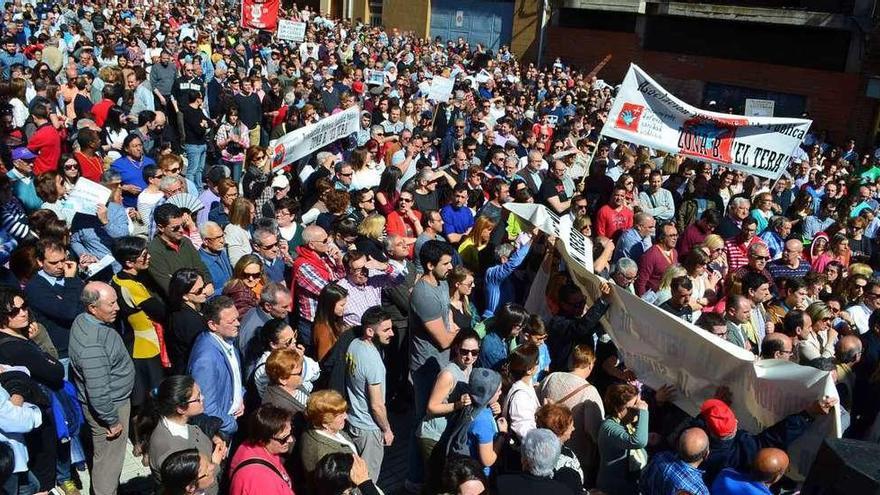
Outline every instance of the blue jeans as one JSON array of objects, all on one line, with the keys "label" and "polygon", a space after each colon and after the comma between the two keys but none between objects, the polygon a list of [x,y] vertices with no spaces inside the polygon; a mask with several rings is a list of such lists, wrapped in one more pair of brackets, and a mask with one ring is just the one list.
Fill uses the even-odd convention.
[{"label": "blue jeans", "polygon": [[228,168],[230,172],[230,176],[234,182],[238,183],[241,178],[243,170],[243,162],[239,161],[231,161],[223,160],[223,164]]},{"label": "blue jeans", "polygon": [[203,184],[202,175],[205,165],[207,150],[207,145],[203,144],[184,144],[184,148],[187,158],[188,163],[186,171],[186,178],[190,180],[195,184],[197,188],[201,188]]}]

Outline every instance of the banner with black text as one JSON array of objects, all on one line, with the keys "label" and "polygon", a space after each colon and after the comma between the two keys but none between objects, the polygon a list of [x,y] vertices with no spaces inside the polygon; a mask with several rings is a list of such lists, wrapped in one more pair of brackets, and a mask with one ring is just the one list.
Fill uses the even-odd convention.
[{"label": "banner with black text", "polygon": [[360,108],[356,106],[327,117],[315,123],[292,131],[277,139],[270,141],[269,149],[273,156],[273,169],[277,169],[287,165],[342,138],[349,136],[357,131],[360,126]]},{"label": "banner with black text", "polygon": [[685,103],[668,92],[635,64],[631,64],[626,76],[618,91],[602,131],[603,135],[706,162],[710,162],[775,180],[784,172],[813,121],[804,119],[732,115],[702,110]]}]

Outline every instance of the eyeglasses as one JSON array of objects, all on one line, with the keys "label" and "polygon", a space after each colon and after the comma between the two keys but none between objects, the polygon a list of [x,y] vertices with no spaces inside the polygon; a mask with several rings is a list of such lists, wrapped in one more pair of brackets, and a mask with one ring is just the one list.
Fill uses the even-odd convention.
[{"label": "eyeglasses", "polygon": [[209,237],[205,237],[204,240],[207,241],[213,241],[217,240],[222,239],[225,237],[225,234],[221,232],[218,236]]},{"label": "eyeglasses", "polygon": [[180,166],[176,168],[170,169],[167,170],[167,173],[172,174],[178,174],[181,170]]},{"label": "eyeglasses", "polygon": [[200,295],[204,293],[206,286],[204,285],[199,288],[199,289],[190,291],[189,294],[194,295]]},{"label": "eyeglasses", "polygon": [[75,170],[78,168],[78,164],[77,163],[74,163],[70,164],[65,164],[64,167],[65,170]]},{"label": "eyeglasses", "polygon": [[411,203],[415,200],[412,198],[407,198],[401,197],[400,199],[399,197],[399,202],[404,203]]},{"label": "eyeglasses", "polygon": [[753,259],[757,261],[769,261],[771,257],[767,256],[752,256],[752,260]]},{"label": "eyeglasses", "polygon": [[353,172],[348,172],[350,173],[340,173],[339,175],[343,177],[351,177],[353,176]]},{"label": "eyeglasses", "polygon": [[279,242],[277,240],[275,243],[267,245],[259,245],[258,243],[258,247],[265,250],[270,250],[276,248],[279,244]]},{"label": "eyeglasses", "polygon": [[258,279],[262,276],[262,272],[255,272],[257,273],[251,272],[244,272],[243,275],[245,278],[254,280]]},{"label": "eyeglasses", "polygon": [[183,225],[182,224],[179,224],[175,225],[169,225],[165,227],[167,228],[173,232],[178,232],[182,230],[183,229]]},{"label": "eyeglasses", "polygon": [[292,440],[293,436],[293,432],[289,433],[283,437],[272,437],[273,439],[281,444],[285,444]]},{"label": "eyeglasses", "polygon": [[480,350],[478,349],[460,349],[459,351],[460,355],[464,356],[468,356],[469,355],[475,357],[479,356]]},{"label": "eyeglasses", "polygon": [[370,198],[365,198],[360,201],[362,203],[372,202],[374,201],[374,197],[368,197]]}]

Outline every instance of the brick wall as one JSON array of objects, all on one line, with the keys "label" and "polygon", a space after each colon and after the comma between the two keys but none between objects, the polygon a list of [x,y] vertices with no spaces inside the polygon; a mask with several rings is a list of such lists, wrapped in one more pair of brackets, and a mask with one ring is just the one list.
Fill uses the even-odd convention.
[{"label": "brick wall", "polygon": [[851,135],[862,143],[867,143],[873,138],[873,121],[878,102],[864,97],[865,84],[859,74],[832,72],[751,62],[642,50],[637,34],[554,27],[548,27],[545,42],[545,61],[558,56],[567,62],[589,70],[607,54],[612,54],[613,58],[598,76],[613,84],[620,83],[631,61],[636,63],[671,91],[692,104],[700,104],[702,82],[714,82],[807,96],[807,110],[814,121],[814,128],[828,129],[832,140],[839,142]]}]

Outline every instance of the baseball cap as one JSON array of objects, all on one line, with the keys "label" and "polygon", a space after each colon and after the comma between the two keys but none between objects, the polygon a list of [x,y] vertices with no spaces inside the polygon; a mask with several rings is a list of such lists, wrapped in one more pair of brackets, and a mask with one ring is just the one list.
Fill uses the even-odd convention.
[{"label": "baseball cap", "polygon": [[284,175],[276,175],[271,183],[271,188],[282,189],[289,187],[289,179]]},{"label": "baseball cap", "polygon": [[365,89],[364,87],[364,83],[361,81],[354,81],[352,85],[352,91],[353,91],[358,94],[363,94]]},{"label": "baseball cap", "polygon": [[38,156],[32,152],[26,147],[18,147],[13,150],[11,155],[13,160],[32,160]]},{"label": "baseball cap", "polygon": [[737,425],[737,421],[733,412],[726,403],[718,399],[709,399],[703,403],[700,410],[700,414],[705,422],[708,432],[719,438],[725,438],[735,433]]}]

